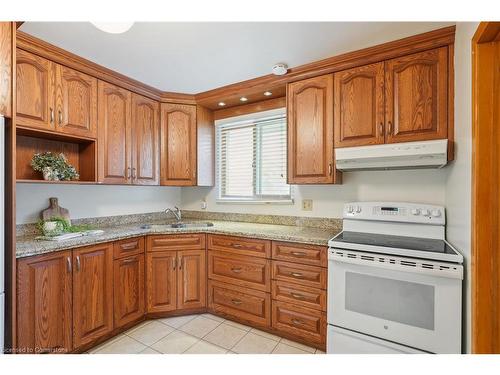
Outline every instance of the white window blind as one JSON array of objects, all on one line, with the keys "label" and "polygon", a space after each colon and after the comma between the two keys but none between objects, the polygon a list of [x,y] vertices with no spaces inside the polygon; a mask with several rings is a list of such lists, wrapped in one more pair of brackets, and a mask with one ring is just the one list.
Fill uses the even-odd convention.
[{"label": "white window blind", "polygon": [[286,117],[283,112],[277,115],[262,117],[262,116],[249,119],[218,124],[216,129],[217,145],[217,168],[219,195],[219,200],[254,201],[291,201],[291,187],[286,183],[287,155]]}]

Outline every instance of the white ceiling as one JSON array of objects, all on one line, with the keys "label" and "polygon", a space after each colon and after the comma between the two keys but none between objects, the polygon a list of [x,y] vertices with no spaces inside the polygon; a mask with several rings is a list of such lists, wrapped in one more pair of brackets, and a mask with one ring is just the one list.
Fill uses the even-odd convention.
[{"label": "white ceiling", "polygon": [[352,22],[296,23],[290,22],[256,23],[137,23],[124,34],[110,34],[100,31],[88,22],[28,22],[21,25],[21,30],[92,61],[162,90],[186,93],[197,93],[233,83],[269,74],[273,65],[278,62],[283,62],[293,67],[339,54],[447,26],[454,23],[408,22]]}]

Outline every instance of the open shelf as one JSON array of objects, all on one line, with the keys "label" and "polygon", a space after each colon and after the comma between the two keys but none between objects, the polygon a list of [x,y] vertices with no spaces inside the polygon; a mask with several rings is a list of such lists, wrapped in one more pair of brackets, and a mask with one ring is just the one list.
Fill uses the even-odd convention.
[{"label": "open shelf", "polygon": [[[97,149],[95,140],[58,137],[54,139],[47,134],[34,131],[28,131],[24,129],[16,131],[16,174],[17,182],[65,183],[81,184],[90,183],[96,183],[96,153]],[[44,181],[42,174],[33,170],[30,164],[34,154],[46,152],[62,153],[66,156],[68,163],[74,166],[80,175],[80,180],[76,181]]]}]

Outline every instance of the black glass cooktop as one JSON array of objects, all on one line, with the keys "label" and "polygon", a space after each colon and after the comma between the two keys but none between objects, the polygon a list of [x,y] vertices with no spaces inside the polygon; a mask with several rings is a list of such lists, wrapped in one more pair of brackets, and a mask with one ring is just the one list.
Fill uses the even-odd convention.
[{"label": "black glass cooktop", "polygon": [[390,248],[394,248],[412,250],[436,253],[457,255],[456,251],[449,246],[446,242],[442,240],[390,235],[376,234],[344,231],[334,238],[335,242],[354,244],[376,246]]}]

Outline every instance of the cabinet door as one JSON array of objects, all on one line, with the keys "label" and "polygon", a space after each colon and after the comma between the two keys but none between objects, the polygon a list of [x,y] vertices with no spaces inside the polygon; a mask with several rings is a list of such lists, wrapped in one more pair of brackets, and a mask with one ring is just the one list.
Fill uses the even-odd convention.
[{"label": "cabinet door", "polygon": [[159,185],[159,103],[153,100],[134,94],[132,96],[132,179],[134,184],[147,185]]},{"label": "cabinet door", "polygon": [[114,261],[114,324],[115,328],[123,326],[140,318],[144,315],[145,310],[144,291],[144,255],[141,254]]},{"label": "cabinet door", "polygon": [[335,147],[361,146],[384,143],[384,63],[378,63],[342,71],[334,74],[334,129]]},{"label": "cabinet door", "polygon": [[129,184],[131,181],[131,93],[126,90],[102,81],[98,81],[98,161],[99,181],[104,183]]},{"label": "cabinet door", "polygon": [[176,284],[177,280],[176,273],[176,251],[167,251],[163,252],[148,253],[146,259],[146,276],[147,312],[150,313],[171,311],[176,309],[177,303],[177,288]]},{"label": "cabinet door", "polygon": [[57,131],[67,134],[77,136],[81,136],[93,138],[97,138],[97,79],[69,68],[57,64],[55,68],[56,74],[56,87],[55,91],[56,99],[56,108],[55,119]]},{"label": "cabinet door", "polygon": [[390,143],[439,139],[447,138],[448,78],[448,59],[447,46],[437,49],[423,52],[387,61],[385,65],[385,75],[387,136],[385,142]]},{"label": "cabinet door", "polygon": [[207,291],[206,282],[206,250],[184,250],[177,253],[178,260],[178,302],[177,309],[199,308],[206,307],[206,295]]},{"label": "cabinet door", "polygon": [[0,22],[0,101],[0,115],[7,117],[12,117],[12,72],[13,63],[12,59],[13,55],[12,41],[14,22]]},{"label": "cabinet door", "polygon": [[16,96],[17,124],[23,126],[48,130],[55,130],[54,97],[54,64],[48,60],[42,58],[20,49],[17,49],[16,54],[17,67],[16,82]]},{"label": "cabinet door", "polygon": [[196,148],[197,144],[196,117],[196,106],[165,103],[161,105],[161,185],[188,186],[196,185],[197,155]]},{"label": "cabinet door", "polygon": [[77,249],[73,251],[73,262],[74,266],[73,281],[73,321],[74,347],[77,348],[103,336],[112,331],[113,327],[113,247],[110,243]]},{"label": "cabinet door", "polygon": [[326,75],[288,84],[287,89],[288,135],[288,184],[313,184],[332,183],[336,182],[334,170],[333,137],[333,75]]},{"label": "cabinet door", "polygon": [[72,350],[72,275],[71,250],[53,254],[27,258],[18,261],[17,280],[17,300],[18,310],[17,333],[17,347],[27,354],[45,352],[51,353],[68,352]]}]

